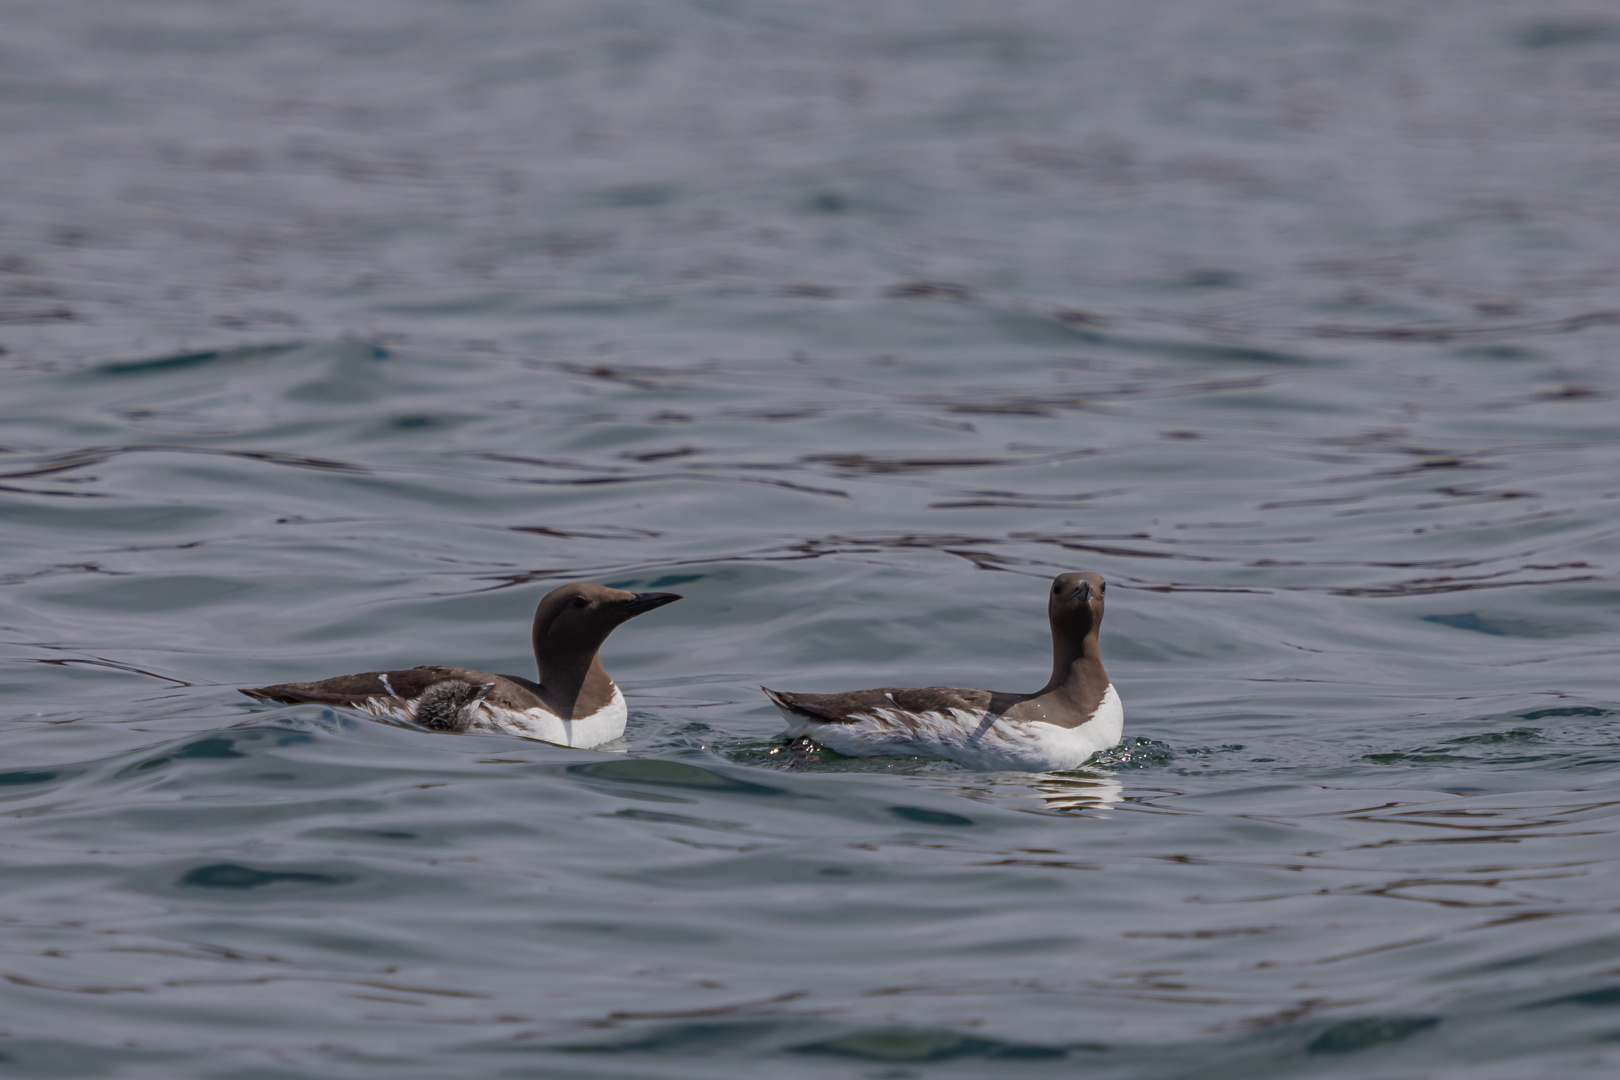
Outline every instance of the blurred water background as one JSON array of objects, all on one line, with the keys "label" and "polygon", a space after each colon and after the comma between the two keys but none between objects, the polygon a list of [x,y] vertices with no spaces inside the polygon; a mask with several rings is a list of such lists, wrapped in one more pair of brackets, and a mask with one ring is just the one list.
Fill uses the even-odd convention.
[{"label": "blurred water background", "polygon": [[[0,0],[0,801],[0,1070],[15,1077],[1032,1077],[1611,1076],[1620,1060],[1620,691],[1616,687],[1620,472],[1620,11],[1579,0],[932,0],[347,0]],[[1031,690],[1046,677],[1045,581],[1063,569],[1097,569],[1113,583],[1103,653],[1127,706],[1127,742],[1077,774],[1036,776],[784,754],[758,682],[806,691],[931,682]],[[232,687],[437,661],[529,674],[527,620],[540,594],[573,578],[686,593],[685,602],[622,628],[604,654],[632,704],[626,743],[603,753],[393,728],[316,709],[255,706]]]}]

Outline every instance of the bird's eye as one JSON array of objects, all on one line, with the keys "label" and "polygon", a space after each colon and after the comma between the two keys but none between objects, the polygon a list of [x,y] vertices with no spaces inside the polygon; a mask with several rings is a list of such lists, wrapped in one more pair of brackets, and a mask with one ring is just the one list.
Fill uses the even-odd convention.
[{"label": "bird's eye", "polygon": [[1061,585],[1055,582],[1051,591],[1055,594],[1059,593],[1061,589]]},{"label": "bird's eye", "polygon": [[576,596],[572,599],[571,604],[572,607],[577,609],[587,607],[588,601],[583,597]]},{"label": "bird's eye", "polygon": [[1106,592],[1106,583],[1104,582],[1099,584],[1098,589],[1099,596],[1100,595]]}]

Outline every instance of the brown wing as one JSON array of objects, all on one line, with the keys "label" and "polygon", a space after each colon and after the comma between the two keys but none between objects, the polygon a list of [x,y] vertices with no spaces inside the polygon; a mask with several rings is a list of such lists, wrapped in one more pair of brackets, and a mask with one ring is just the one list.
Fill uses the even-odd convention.
[{"label": "brown wing", "polygon": [[1022,699],[1024,695],[997,693],[985,690],[944,687],[909,688],[883,688],[828,694],[807,694],[775,691],[762,687],[766,694],[780,707],[823,722],[850,723],[879,709],[899,710],[910,713],[943,712],[955,709],[976,713],[988,711],[998,714]]},{"label": "brown wing", "polygon": [[285,703],[309,703],[354,707],[370,698],[391,697],[409,700],[418,698],[432,686],[449,681],[457,681],[476,686],[495,684],[484,699],[502,708],[521,710],[544,704],[538,693],[538,685],[513,677],[444,666],[424,666],[406,670],[369,672],[304,683],[280,684],[257,688],[244,688],[240,692],[257,699]]}]

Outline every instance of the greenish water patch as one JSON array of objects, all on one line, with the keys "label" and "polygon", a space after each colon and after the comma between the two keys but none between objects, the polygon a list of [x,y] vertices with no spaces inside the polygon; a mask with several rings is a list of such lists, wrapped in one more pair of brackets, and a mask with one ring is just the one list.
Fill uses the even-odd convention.
[{"label": "greenish water patch", "polygon": [[1328,1027],[1307,1044],[1306,1051],[1312,1054],[1345,1054],[1358,1052],[1408,1039],[1439,1025],[1439,1017],[1395,1017],[1391,1018],[1366,1018],[1344,1021]]},{"label": "greenish water patch", "polygon": [[12,770],[0,772],[0,786],[6,787],[17,786],[25,786],[52,783],[67,774],[62,770]]},{"label": "greenish water patch", "polygon": [[1442,614],[1423,616],[1423,621],[1431,622],[1440,625],[1501,637],[1506,631],[1480,617],[1477,613],[1467,612],[1452,614]]},{"label": "greenish water patch", "polygon": [[1059,1059],[1068,1056],[1070,1048],[1035,1044],[1016,1043],[943,1031],[895,1029],[878,1029],[788,1047],[792,1053],[830,1056],[870,1062],[917,1064],[975,1058],[1012,1062]]},{"label": "greenish water patch", "polygon": [[975,824],[971,818],[948,812],[908,806],[893,806],[887,811],[896,818],[916,824],[950,827],[967,827]]},{"label": "greenish water patch", "polygon": [[354,879],[349,876],[303,871],[270,870],[231,863],[219,863],[194,868],[183,875],[177,882],[181,887],[211,889],[249,890],[282,883],[326,886],[346,884]]}]

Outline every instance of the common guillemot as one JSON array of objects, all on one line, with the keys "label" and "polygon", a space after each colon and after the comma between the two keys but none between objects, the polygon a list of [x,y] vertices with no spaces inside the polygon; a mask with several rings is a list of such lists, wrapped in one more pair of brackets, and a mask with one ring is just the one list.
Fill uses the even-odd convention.
[{"label": "common guillemot", "polygon": [[682,598],[674,593],[634,593],[589,583],[574,583],[554,589],[539,602],[531,634],[540,681],[445,666],[421,666],[408,670],[369,672],[304,683],[281,684],[239,691],[253,698],[282,703],[315,703],[358,710],[376,717],[412,722],[437,730],[501,732],[573,747],[593,747],[621,736],[628,716],[624,696],[600,664],[598,649],[613,630],[626,620]]},{"label": "common guillemot", "polygon": [[1095,573],[1068,573],[1055,578],[1047,601],[1054,656],[1052,679],[1040,690],[1027,695],[937,686],[917,689],[883,688],[828,694],[787,693],[761,687],[788,721],[787,738],[807,737],[837,752],[852,756],[917,755],[941,757],[980,769],[1051,771],[1077,768],[1098,751],[1117,745],[1123,734],[1123,702],[1105,672],[1098,653],[1098,633],[1104,610],[1105,580]]}]

